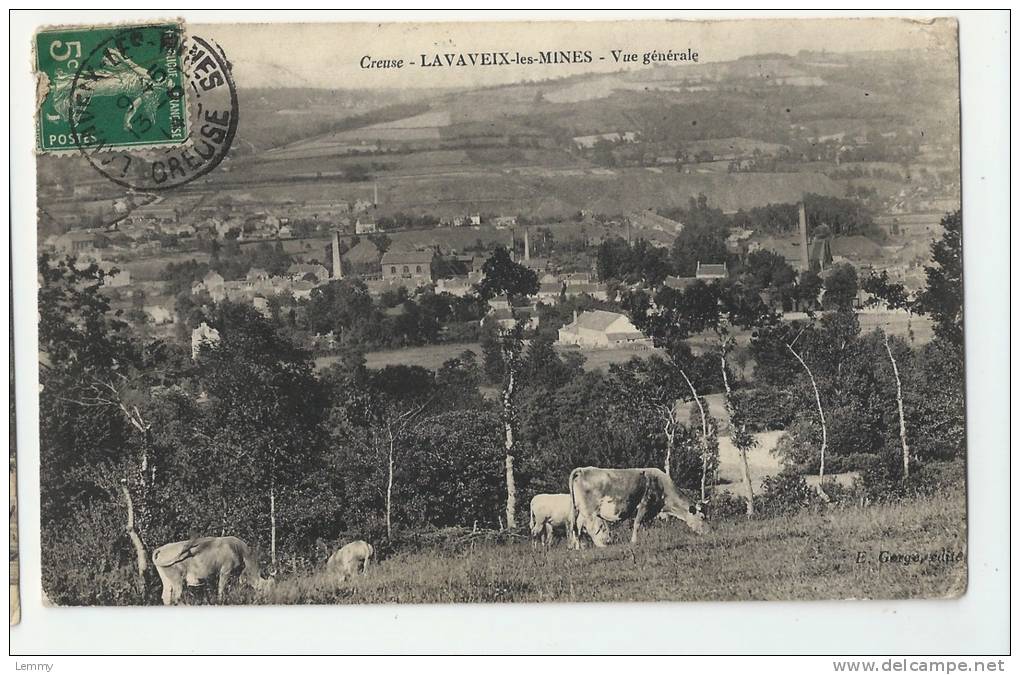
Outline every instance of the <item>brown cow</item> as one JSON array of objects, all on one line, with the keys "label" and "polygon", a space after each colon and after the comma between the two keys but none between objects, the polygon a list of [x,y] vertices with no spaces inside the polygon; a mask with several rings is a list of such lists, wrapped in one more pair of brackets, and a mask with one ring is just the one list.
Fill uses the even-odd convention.
[{"label": "brown cow", "polygon": [[220,537],[200,537],[172,543],[159,547],[153,552],[152,559],[163,585],[162,600],[164,605],[175,604],[181,599],[185,586],[193,587],[202,586],[211,579],[217,579],[218,598],[221,602],[230,578],[244,576],[255,590],[264,590],[273,582],[261,578],[257,562],[245,542],[235,536]]},{"label": "brown cow", "polygon": [[640,524],[652,519],[661,512],[684,521],[688,527],[698,534],[704,531],[704,518],[698,506],[681,496],[672,481],[662,470],[655,468],[609,469],[587,467],[574,469],[570,474],[569,485],[572,507],[571,545],[579,549],[581,533],[587,534],[596,547],[604,547],[609,541],[608,522],[633,519],[631,543],[636,543]]}]

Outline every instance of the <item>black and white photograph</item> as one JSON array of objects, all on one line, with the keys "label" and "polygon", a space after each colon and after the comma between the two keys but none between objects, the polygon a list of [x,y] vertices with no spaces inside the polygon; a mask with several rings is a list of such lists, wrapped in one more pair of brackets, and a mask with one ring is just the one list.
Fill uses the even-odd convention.
[{"label": "black and white photograph", "polygon": [[144,606],[185,616],[243,604],[271,616],[276,606],[954,600],[964,597],[975,573],[968,527],[968,466],[977,452],[968,423],[964,235],[983,224],[963,220],[959,25],[955,18],[844,17],[432,22],[196,22],[164,14],[115,22],[45,22],[18,45],[34,79],[35,245],[35,297],[38,417],[38,486],[21,482],[16,497],[37,492],[39,522],[17,521],[12,430],[12,532],[36,527],[43,608]]}]

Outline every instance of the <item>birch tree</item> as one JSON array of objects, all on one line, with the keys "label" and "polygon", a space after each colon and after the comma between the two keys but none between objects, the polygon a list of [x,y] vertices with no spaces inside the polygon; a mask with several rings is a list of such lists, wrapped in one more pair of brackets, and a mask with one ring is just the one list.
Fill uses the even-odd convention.
[{"label": "birch tree", "polygon": [[476,288],[480,297],[487,301],[499,296],[503,297],[506,310],[510,313],[509,325],[499,321],[490,323],[489,329],[496,332],[503,369],[500,415],[504,433],[506,497],[506,528],[512,530],[516,528],[516,486],[515,463],[517,451],[516,437],[517,417],[515,405],[519,387],[524,345],[525,321],[520,310],[515,308],[515,303],[538,292],[538,280],[535,272],[513,261],[507,249],[499,247],[483,265],[483,278]]}]

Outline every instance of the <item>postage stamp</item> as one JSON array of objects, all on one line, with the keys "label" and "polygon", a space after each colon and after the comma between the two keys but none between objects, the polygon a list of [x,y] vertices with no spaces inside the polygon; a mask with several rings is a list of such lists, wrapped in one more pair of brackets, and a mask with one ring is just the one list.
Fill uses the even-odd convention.
[{"label": "postage stamp", "polygon": [[179,54],[184,34],[181,24],[163,23],[126,28],[120,27],[57,29],[36,34],[36,68],[46,84],[45,95],[40,104],[38,147],[44,152],[85,148],[172,145],[182,143],[187,136],[186,92],[183,65]]},{"label": "postage stamp", "polygon": [[95,170],[118,186],[139,191],[159,191],[178,187],[208,173],[228,154],[237,127],[238,111],[236,90],[228,61],[219,45],[197,36],[187,37],[181,23],[164,22],[144,25],[91,28],[62,28],[38,32],[36,38],[37,72],[39,79],[38,150],[45,154],[74,154],[83,156]]}]

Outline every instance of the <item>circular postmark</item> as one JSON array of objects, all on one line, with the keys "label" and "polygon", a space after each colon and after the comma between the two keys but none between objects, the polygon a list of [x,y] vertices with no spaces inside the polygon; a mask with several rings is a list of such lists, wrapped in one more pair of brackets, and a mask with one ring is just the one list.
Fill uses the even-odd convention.
[{"label": "circular postmark", "polygon": [[138,26],[116,33],[95,47],[76,70],[70,88],[70,128],[75,147],[100,174],[124,188],[143,191],[160,191],[179,187],[212,171],[221,162],[230,149],[238,124],[238,101],[229,63],[218,45],[200,37],[184,37],[181,29],[162,26]]}]

